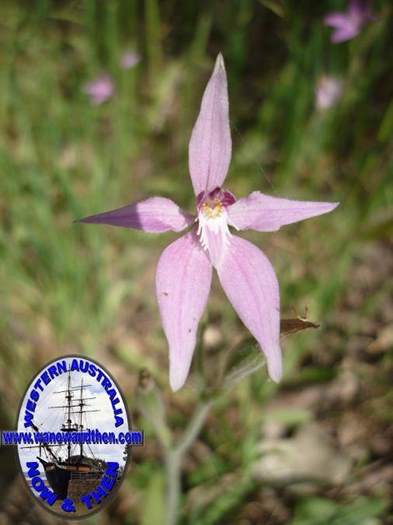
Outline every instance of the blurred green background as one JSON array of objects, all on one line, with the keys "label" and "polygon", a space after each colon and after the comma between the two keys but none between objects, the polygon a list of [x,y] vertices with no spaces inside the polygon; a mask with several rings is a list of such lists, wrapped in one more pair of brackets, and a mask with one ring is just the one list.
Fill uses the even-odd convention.
[{"label": "blurred green background", "polygon": [[[204,88],[219,50],[223,53],[228,71],[233,157],[226,186],[239,197],[256,190],[283,197],[342,202],[334,213],[269,234],[244,234],[266,252],[276,269],[281,287],[282,317],[302,315],[307,306],[309,318],[321,324],[321,329],[283,337],[286,376],[278,388],[267,380],[264,368],[239,385],[213,411],[183,466],[181,524],[376,525],[393,523],[390,517],[393,482],[392,452],[393,242],[393,202],[392,3],[388,0],[373,2],[374,18],[353,41],[335,45],[330,42],[331,30],[322,24],[326,13],[347,7],[344,1],[241,0],[185,2],[148,0],[20,1],[2,0],[0,7],[0,216],[0,427],[14,428],[18,404],[30,379],[48,360],[69,352],[94,356],[117,378],[128,400],[136,427],[145,429],[146,446],[134,451],[131,466],[115,502],[87,522],[153,525],[162,523],[164,474],[160,450],[155,437],[134,402],[139,370],[146,368],[163,393],[174,433],[186,425],[198,395],[194,373],[183,390],[171,395],[168,384],[167,349],[154,296],[154,271],[160,252],[176,235],[155,236],[129,230],[74,224],[72,220],[157,194],[168,197],[190,211],[195,207],[187,166],[187,146]],[[248,335],[215,280],[203,326],[203,360],[210,371],[237,339]],[[20,487],[15,450],[2,449],[0,523],[60,523],[57,519],[32,505]],[[340,80],[342,92],[330,108],[318,108],[315,92],[326,75]],[[103,104],[93,104],[85,86],[105,73],[111,77],[114,91]],[[139,62],[126,70],[120,62],[127,51],[139,54]]]}]

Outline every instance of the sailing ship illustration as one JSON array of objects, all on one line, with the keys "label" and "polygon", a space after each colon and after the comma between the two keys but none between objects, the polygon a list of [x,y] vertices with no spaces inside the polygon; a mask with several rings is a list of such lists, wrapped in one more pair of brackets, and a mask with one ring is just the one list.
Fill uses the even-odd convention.
[{"label": "sailing ship illustration", "polygon": [[[89,444],[67,442],[62,445],[42,444],[26,448],[39,448],[39,454],[37,458],[42,465],[49,485],[60,499],[70,497],[71,488],[73,496],[82,494],[91,489],[100,482],[106,468],[106,461],[95,457]],[[66,403],[62,405],[58,405],[47,407],[56,410],[63,409],[65,417],[59,431],[66,433],[87,431],[84,417],[87,412],[100,412],[86,402],[96,397],[86,397],[84,392],[90,385],[85,385],[82,378],[80,385],[74,386],[71,380],[71,371],[68,371],[66,389],[53,392],[57,394],[64,394]],[[32,422],[32,427],[36,432],[40,431],[36,424]]]}]

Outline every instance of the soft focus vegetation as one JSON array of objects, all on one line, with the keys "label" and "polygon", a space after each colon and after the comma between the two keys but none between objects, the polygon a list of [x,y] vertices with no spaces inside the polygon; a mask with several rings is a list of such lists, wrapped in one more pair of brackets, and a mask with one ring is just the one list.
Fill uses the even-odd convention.
[{"label": "soft focus vegetation", "polygon": [[[392,427],[393,269],[393,199],[392,4],[387,0],[373,2],[375,18],[354,41],[333,46],[322,18],[327,12],[347,6],[341,1],[237,0],[202,2],[164,0],[72,1],[38,0],[34,2],[3,0],[0,6],[0,172],[0,295],[0,427],[13,428],[18,405],[28,381],[46,361],[67,353],[90,355],[104,364],[118,380],[128,400],[135,426],[145,430],[146,446],[134,451],[130,469],[115,502],[87,522],[154,525],[162,523],[164,478],[160,448],[148,422],[139,413],[134,399],[140,370],[147,369],[168,404],[170,428],[184,428],[198,395],[198,372],[194,370],[184,390],[172,395],[168,387],[167,350],[154,297],[154,269],[161,251],[176,235],[152,235],[107,227],[74,224],[72,220],[156,194],[169,197],[191,211],[195,202],[188,174],[187,146],[203,90],[217,53],[222,50],[228,73],[234,159],[225,185],[240,197],[255,189],[281,197],[342,202],[335,212],[271,234],[244,234],[264,250],[274,264],[281,284],[282,317],[302,316],[307,306],[309,318],[322,327],[283,337],[286,377],[278,387],[269,382],[264,368],[243,382],[215,407],[187,459],[182,479],[182,523],[201,525],[229,524],[302,525],[388,525],[393,481],[391,460]],[[202,343],[194,360],[195,368],[204,367],[211,386],[229,353],[248,335],[223,294],[216,279],[201,331]],[[1,449],[3,498],[0,507],[5,523],[59,523],[55,518],[21,500],[15,450]],[[344,93],[333,107],[320,111],[315,104],[315,90],[321,74],[341,78]],[[113,76],[115,94],[101,105],[92,105],[83,86],[104,72]],[[138,52],[142,58],[134,68],[122,69],[119,62],[126,49]]]}]

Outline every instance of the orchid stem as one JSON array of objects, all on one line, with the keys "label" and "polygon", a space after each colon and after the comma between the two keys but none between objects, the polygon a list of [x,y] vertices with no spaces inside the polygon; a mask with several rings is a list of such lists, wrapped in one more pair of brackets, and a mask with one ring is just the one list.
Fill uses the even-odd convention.
[{"label": "orchid stem", "polygon": [[[181,490],[181,472],[184,457],[198,436],[206,420],[210,410],[215,403],[220,400],[220,395],[216,393],[207,399],[199,403],[196,408],[188,425],[179,441],[175,445],[165,447],[166,484],[166,525],[177,525]],[[264,365],[264,361],[259,354],[248,359],[244,366],[235,373],[231,374],[223,386],[223,390],[229,390],[245,377],[249,376]]]},{"label": "orchid stem", "polygon": [[189,423],[178,443],[173,447],[165,449],[166,480],[167,484],[166,491],[166,525],[176,525],[178,517],[179,506],[181,491],[181,473],[183,460],[186,454],[198,436],[205,422],[213,403],[211,399],[201,403],[197,406]]},{"label": "orchid stem", "polygon": [[167,450],[165,459],[166,477],[166,518],[165,525],[176,525],[178,516],[181,488],[181,459],[178,453],[174,451]]},{"label": "orchid stem", "polygon": [[262,367],[265,362],[259,353],[249,357],[242,365],[229,373],[223,382],[219,390],[212,391],[203,399],[196,406],[189,422],[178,441],[174,443],[171,431],[167,424],[165,406],[160,391],[149,377],[144,380],[146,384],[141,384],[139,390],[139,408],[146,419],[150,422],[162,448],[165,462],[166,494],[165,525],[177,525],[179,516],[181,493],[181,475],[184,458],[197,438],[204,424],[211,409],[221,398],[223,392],[230,390],[240,381]]},{"label": "orchid stem", "polygon": [[187,453],[187,452],[197,437],[206,419],[211,407],[214,401],[210,399],[206,401],[199,404],[196,409],[193,415],[189,424],[183,434],[182,438],[177,445],[176,449],[181,458]]}]

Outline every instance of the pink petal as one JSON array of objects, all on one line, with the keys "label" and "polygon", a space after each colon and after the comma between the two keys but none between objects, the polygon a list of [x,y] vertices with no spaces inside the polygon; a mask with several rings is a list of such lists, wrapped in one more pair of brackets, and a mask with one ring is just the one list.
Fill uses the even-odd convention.
[{"label": "pink petal", "polygon": [[332,27],[339,28],[347,26],[350,18],[348,14],[344,12],[332,12],[324,17],[324,24]]},{"label": "pink petal", "polygon": [[229,110],[226,73],[222,55],[218,54],[214,70],[205,90],[202,101],[199,115],[193,130],[189,146],[189,169],[195,194],[196,195],[203,191],[210,191],[217,187],[221,187],[227,173],[231,157],[231,140],[229,120]]},{"label": "pink petal", "polygon": [[340,43],[351,39],[357,36],[360,32],[360,28],[358,27],[352,26],[354,27],[345,27],[338,29],[332,33],[331,38],[331,42],[336,43]]},{"label": "pink petal", "polygon": [[154,233],[158,233],[168,231],[180,231],[190,225],[194,222],[194,217],[182,211],[174,202],[167,198],[159,197],[152,197],[140,202],[128,205],[117,209],[94,215],[81,219],[78,222],[110,225],[128,228],[132,228]]},{"label": "pink petal", "polygon": [[266,195],[260,192],[253,192],[248,197],[240,199],[227,208],[229,220],[229,224],[240,230],[247,229],[252,229],[265,232],[278,230],[282,226],[293,223],[330,212],[336,208],[339,203],[317,202],[292,200],[279,198]]},{"label": "pink petal", "polygon": [[236,236],[232,236],[230,245],[226,255],[217,269],[220,281],[227,296],[242,321],[260,345],[266,357],[269,375],[275,382],[279,381],[282,375],[282,360],[279,342],[280,330],[280,310],[279,287],[274,270],[266,256],[253,244]]},{"label": "pink petal", "polygon": [[212,267],[194,232],[190,232],[168,246],[161,255],[158,263],[156,277],[156,293],[164,331],[169,344],[170,378],[171,387],[175,391],[182,387],[188,375],[195,346],[198,325],[206,305],[211,285]]}]

